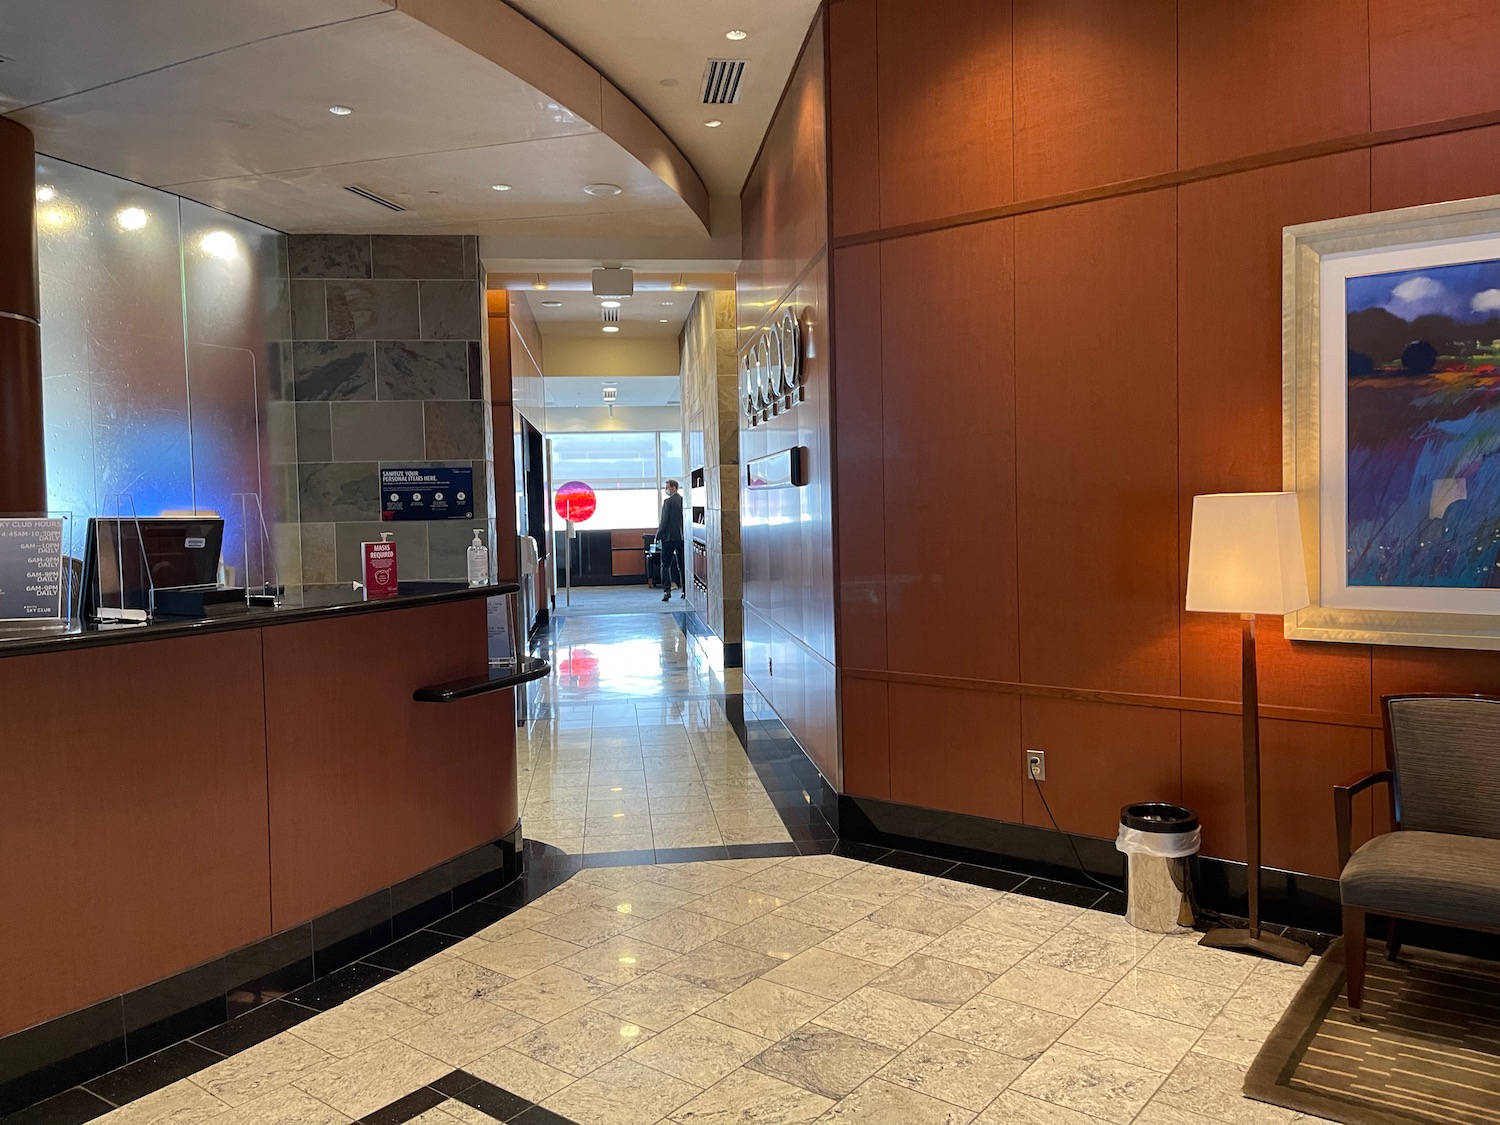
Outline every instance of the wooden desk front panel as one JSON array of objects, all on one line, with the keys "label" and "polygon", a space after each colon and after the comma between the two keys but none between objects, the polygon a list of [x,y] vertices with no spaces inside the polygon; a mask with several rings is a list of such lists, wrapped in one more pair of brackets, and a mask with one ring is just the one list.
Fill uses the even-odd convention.
[{"label": "wooden desk front panel", "polygon": [[0,995],[0,1036],[149,983],[271,933],[260,630],[247,630],[0,659],[0,697],[5,707],[0,752]]},{"label": "wooden desk front panel", "polygon": [[505,691],[444,705],[414,703],[415,688],[484,673],[487,661],[484,600],[473,600],[280,627],[264,630],[273,920],[278,931],[391,885],[510,831],[518,820],[514,747],[513,693]]}]

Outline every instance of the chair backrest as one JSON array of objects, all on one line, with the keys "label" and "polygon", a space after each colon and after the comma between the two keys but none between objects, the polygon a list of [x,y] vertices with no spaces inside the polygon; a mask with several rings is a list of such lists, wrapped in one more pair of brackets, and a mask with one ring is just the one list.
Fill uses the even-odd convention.
[{"label": "chair backrest", "polygon": [[1385,697],[1388,750],[1395,775],[1395,791],[1401,828],[1500,839],[1500,697],[1412,695]]}]

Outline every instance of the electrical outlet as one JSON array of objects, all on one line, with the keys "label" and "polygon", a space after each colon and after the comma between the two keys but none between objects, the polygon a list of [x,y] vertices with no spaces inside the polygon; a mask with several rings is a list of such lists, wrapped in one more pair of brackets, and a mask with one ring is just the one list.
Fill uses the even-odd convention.
[{"label": "electrical outlet", "polygon": [[1040,782],[1045,780],[1045,752],[1041,750],[1028,750],[1026,754],[1027,778]]}]

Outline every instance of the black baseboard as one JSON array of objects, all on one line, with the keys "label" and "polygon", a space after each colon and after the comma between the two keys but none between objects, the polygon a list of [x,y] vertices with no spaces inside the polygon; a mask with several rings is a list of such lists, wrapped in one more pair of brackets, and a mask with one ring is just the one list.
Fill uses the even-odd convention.
[{"label": "black baseboard", "polygon": [[[841,795],[839,825],[841,839],[939,856],[1077,884],[1091,877],[1115,889],[1124,889],[1125,859],[1109,841],[969,815],[909,806],[876,799]],[[1267,868],[1262,871],[1261,911],[1265,922],[1325,933],[1340,932],[1339,884],[1334,880]],[[1198,859],[1195,883],[1199,905],[1220,914],[1243,917],[1247,908],[1245,864],[1204,857]],[[1069,846],[1069,838],[1077,850],[1078,860]]]},{"label": "black baseboard", "polygon": [[523,860],[520,824],[509,834],[418,875],[298,926],[131,992],[0,1038],[0,1115],[8,1114],[80,1085],[295,992],[495,892],[522,875]]}]

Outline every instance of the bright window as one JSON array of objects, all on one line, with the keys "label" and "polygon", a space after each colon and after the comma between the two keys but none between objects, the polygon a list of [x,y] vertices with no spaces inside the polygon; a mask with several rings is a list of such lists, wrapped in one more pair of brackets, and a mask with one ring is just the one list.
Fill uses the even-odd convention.
[{"label": "bright window", "polygon": [[550,434],[552,488],[576,480],[593,487],[599,501],[595,514],[581,526],[589,530],[654,529],[658,523],[665,479],[677,479],[685,485],[680,433],[675,431],[653,432],[611,432]]}]

